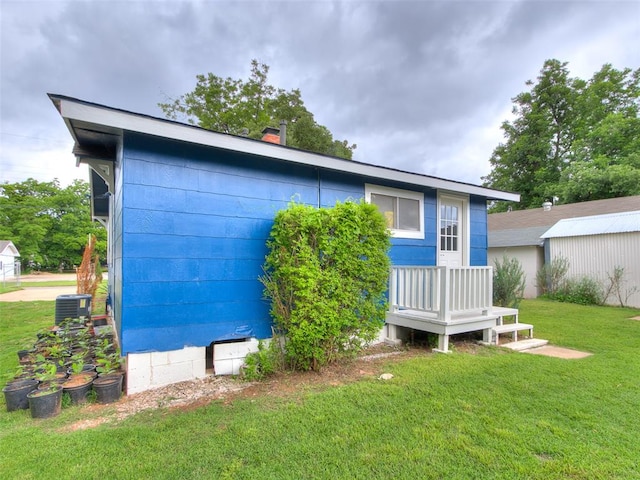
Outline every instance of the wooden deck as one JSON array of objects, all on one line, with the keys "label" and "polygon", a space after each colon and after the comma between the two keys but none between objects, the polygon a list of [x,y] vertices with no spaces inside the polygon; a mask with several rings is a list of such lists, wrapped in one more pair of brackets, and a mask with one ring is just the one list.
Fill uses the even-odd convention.
[{"label": "wooden deck", "polygon": [[444,353],[448,352],[449,335],[483,330],[483,342],[490,343],[492,338],[492,330],[496,325],[497,315],[479,312],[462,312],[451,316],[449,320],[438,318],[421,311],[411,310],[401,310],[394,312],[388,312],[386,319],[388,331],[388,340],[394,343],[398,340],[395,327],[403,327],[438,334],[438,348],[435,350]]},{"label": "wooden deck", "polygon": [[[449,335],[478,331],[483,331],[483,341],[488,344],[497,343],[500,334],[511,333],[516,340],[518,331],[528,330],[533,337],[533,325],[518,323],[518,310],[492,306],[493,295],[492,290],[493,272],[491,267],[458,267],[393,266],[391,270],[389,285],[389,298],[390,308],[386,315],[387,331],[387,342],[398,343],[397,326],[438,334],[438,347],[436,351],[448,352]],[[503,319],[510,316],[515,318],[515,323],[504,323]]]}]

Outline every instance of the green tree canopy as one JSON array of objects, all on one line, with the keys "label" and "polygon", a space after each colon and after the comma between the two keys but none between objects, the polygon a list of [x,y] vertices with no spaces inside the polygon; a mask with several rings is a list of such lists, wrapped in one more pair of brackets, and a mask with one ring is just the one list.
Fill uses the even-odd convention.
[{"label": "green tree canopy", "polygon": [[80,264],[84,247],[88,240],[88,235],[93,233],[98,240],[96,249],[102,259],[106,256],[106,230],[90,219],[90,189],[87,182],[76,180],[69,186],[61,188],[58,181],[40,182],[31,178],[25,181],[17,183],[5,183],[0,186],[0,239],[13,241],[20,253],[22,262],[25,267],[31,265],[47,269],[68,268]]},{"label": "green tree canopy", "polygon": [[305,108],[299,89],[288,91],[273,86],[268,83],[269,66],[252,59],[251,66],[251,74],[247,80],[220,77],[211,73],[204,75],[197,75],[197,82],[194,90],[181,96],[171,102],[158,104],[168,118],[175,120],[185,120],[189,123],[208,129],[236,135],[246,135],[252,138],[261,138],[263,129],[268,126],[277,127],[283,119],[287,122],[287,145],[314,152],[350,159],[357,145],[335,139],[329,130],[315,121],[313,114]]},{"label": "green tree canopy", "polygon": [[[557,197],[560,203],[568,203],[640,194],[640,69],[634,70],[629,69],[617,70],[607,63],[587,81],[570,77],[567,63],[556,60],[546,60],[536,82],[528,81],[529,90],[521,93],[512,99],[514,119],[502,123],[505,141],[496,147],[490,159],[492,170],[483,180],[488,187],[521,192],[521,203],[512,205],[513,209],[537,208],[545,201]],[[502,201],[493,211],[507,210],[508,204]]]}]

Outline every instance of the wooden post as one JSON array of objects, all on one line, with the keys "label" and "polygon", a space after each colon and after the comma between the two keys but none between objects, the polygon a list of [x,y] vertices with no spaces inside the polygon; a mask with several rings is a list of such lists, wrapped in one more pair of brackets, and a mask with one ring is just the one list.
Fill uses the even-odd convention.
[{"label": "wooden post", "polygon": [[[448,322],[451,320],[450,303],[449,301],[450,297],[450,288],[449,269],[446,265],[445,267],[438,267],[440,274],[440,301],[439,318],[443,320]],[[447,342],[448,344],[448,337]]]},{"label": "wooden post", "polygon": [[389,286],[389,300],[390,310],[395,313],[398,309],[397,290],[397,270],[391,267],[390,271]]}]

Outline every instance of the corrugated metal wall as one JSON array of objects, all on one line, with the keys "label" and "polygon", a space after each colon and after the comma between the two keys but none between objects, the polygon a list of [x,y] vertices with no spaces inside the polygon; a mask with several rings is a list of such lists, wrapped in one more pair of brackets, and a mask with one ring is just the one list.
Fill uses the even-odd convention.
[{"label": "corrugated metal wall", "polygon": [[[586,275],[607,283],[607,274],[612,274],[616,266],[622,266],[625,270],[626,287],[640,286],[640,232],[624,233],[555,238],[551,238],[549,243],[550,253],[550,258],[563,257],[570,261],[569,275],[578,277]],[[637,292],[627,300],[630,306],[640,307],[640,292]],[[618,304],[617,300],[610,298],[608,303]]]}]

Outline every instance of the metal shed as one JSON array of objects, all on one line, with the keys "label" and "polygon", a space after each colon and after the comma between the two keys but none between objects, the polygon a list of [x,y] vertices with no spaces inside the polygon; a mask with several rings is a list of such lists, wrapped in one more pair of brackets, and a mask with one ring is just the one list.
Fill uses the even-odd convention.
[{"label": "metal shed", "polygon": [[[568,275],[576,277],[587,276],[595,278],[605,283],[608,281],[608,274],[612,274],[616,266],[624,267],[624,290],[630,292],[635,287],[639,290],[629,296],[626,302],[628,306],[640,307],[640,211],[634,211],[565,219],[561,220],[543,234],[540,238],[547,239],[548,246],[545,254],[549,260],[560,256],[569,260],[570,264]],[[618,304],[617,299],[609,298],[608,303]]]}]

